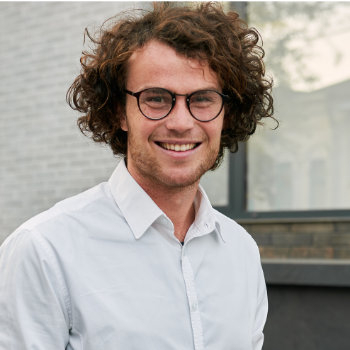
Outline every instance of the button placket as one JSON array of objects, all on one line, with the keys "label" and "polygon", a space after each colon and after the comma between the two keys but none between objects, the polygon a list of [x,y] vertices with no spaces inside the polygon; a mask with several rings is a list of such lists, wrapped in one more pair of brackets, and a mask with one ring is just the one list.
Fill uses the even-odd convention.
[{"label": "button placket", "polygon": [[183,253],[182,260],[182,265],[183,275],[185,283],[188,300],[190,308],[190,313],[192,329],[193,333],[194,343],[195,350],[200,350],[204,349],[203,340],[203,335],[202,326],[199,309],[198,308],[198,301],[196,292],[195,287],[193,271],[189,260]]}]

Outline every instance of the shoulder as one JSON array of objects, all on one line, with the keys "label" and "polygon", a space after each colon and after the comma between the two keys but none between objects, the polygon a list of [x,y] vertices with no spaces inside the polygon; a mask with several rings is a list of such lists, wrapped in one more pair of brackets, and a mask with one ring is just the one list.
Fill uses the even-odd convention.
[{"label": "shoulder", "polygon": [[65,199],[57,203],[49,209],[33,217],[22,224],[18,229],[25,229],[30,230],[38,227],[44,224],[58,219],[64,217],[72,217],[87,213],[95,208],[103,205],[103,203],[108,201],[111,197],[108,186],[106,186],[106,183],[102,183],[74,196]]},{"label": "shoulder", "polygon": [[219,222],[221,234],[225,241],[235,244],[235,245],[244,246],[249,249],[256,251],[258,248],[256,243],[252,236],[239,224],[234,220],[214,209],[214,211],[218,224]]},{"label": "shoulder", "polygon": [[79,194],[63,200],[57,203],[49,209],[33,217],[25,222],[19,227],[7,238],[3,244],[4,247],[13,241],[26,241],[30,240],[34,242],[40,242],[40,240],[53,240],[67,238],[67,235],[73,236],[77,236],[89,227],[91,222],[103,221],[106,219],[101,216],[108,216],[109,211],[115,214],[117,206],[110,193],[109,187],[106,183],[102,183]]},{"label": "shoulder", "polygon": [[258,245],[250,234],[240,225],[237,222],[217,211],[216,212],[217,219],[220,225],[221,235],[225,242],[224,246],[229,253],[230,258],[236,266],[240,266],[246,272],[249,277],[251,283],[258,283],[261,288],[264,289],[264,279],[262,270],[260,253]]}]

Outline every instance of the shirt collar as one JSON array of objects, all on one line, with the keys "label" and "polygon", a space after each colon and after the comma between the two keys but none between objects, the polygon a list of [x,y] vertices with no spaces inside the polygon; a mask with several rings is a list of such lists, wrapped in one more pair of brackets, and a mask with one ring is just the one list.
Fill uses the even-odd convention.
[{"label": "shirt collar", "polygon": [[117,166],[109,180],[110,189],[114,199],[121,211],[132,231],[136,239],[139,239],[153,223],[157,218],[164,214],[161,210],[141,187],[130,174],[126,168],[124,159],[122,159]]},{"label": "shirt collar", "polygon": [[220,223],[217,216],[203,187],[200,184],[199,187],[198,192],[195,200],[195,204],[196,216],[194,224],[199,232],[198,236],[215,231],[219,234],[221,238],[224,242],[226,241],[223,234],[221,230]]},{"label": "shirt collar", "polygon": [[[156,220],[161,216],[166,216],[150,197],[134,179],[127,170],[124,159],[122,159],[119,163],[108,181],[113,198],[121,211],[132,231],[136,239],[139,239]],[[195,201],[195,206],[196,216],[194,224],[196,228],[196,232],[195,236],[201,236],[214,231],[218,232],[223,241],[226,242],[220,228],[220,223],[202,186],[200,185]]]}]

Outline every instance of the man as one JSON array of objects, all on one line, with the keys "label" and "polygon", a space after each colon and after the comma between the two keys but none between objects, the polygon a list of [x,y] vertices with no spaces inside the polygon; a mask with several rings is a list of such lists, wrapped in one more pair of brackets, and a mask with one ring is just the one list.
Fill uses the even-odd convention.
[{"label": "man", "polygon": [[205,172],[219,165],[225,147],[235,152],[238,141],[246,140],[261,119],[272,116],[271,84],[264,78],[263,51],[257,46],[258,34],[243,23],[235,13],[225,14],[219,6],[207,3],[193,9],[156,4],[154,10],[139,17],[122,19],[96,39],[90,37],[96,45],[94,52],[82,54],[82,71],[69,90],[68,96],[71,106],[85,114],[78,119],[81,130],[90,133],[95,141],[108,143],[116,155],[124,155],[109,181],[62,202],[25,223],[5,241],[0,252],[0,349],[33,350],[97,350],[176,349],[241,350],[262,349],[263,329],[267,313],[266,289],[257,246],[251,237],[237,224],[212,208],[198,181]]}]

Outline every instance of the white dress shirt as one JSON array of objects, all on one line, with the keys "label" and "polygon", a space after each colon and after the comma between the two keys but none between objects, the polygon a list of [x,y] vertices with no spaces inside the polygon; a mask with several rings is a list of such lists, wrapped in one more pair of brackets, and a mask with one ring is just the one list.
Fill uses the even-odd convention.
[{"label": "white dress shirt", "polygon": [[188,231],[183,247],[174,234],[173,224],[129,174],[122,160],[108,181],[62,202],[26,222],[11,235],[0,248],[0,350],[192,350],[257,350],[262,348],[263,328],[267,314],[267,294],[258,249],[250,235],[236,223],[212,208],[204,191],[200,188],[195,201],[196,219]]}]

